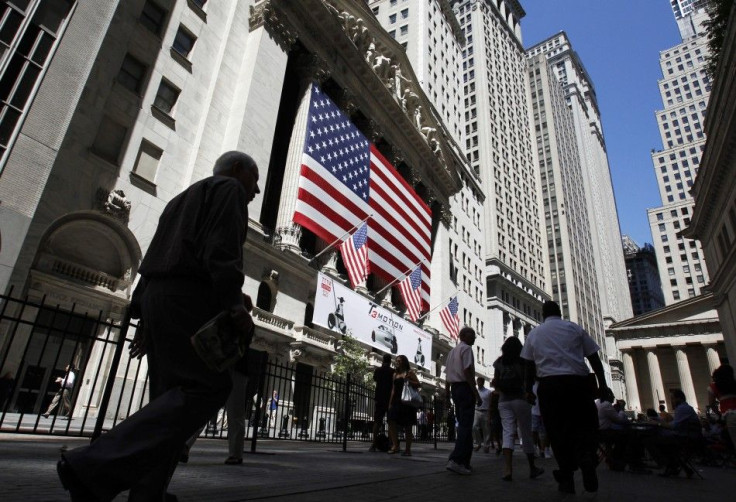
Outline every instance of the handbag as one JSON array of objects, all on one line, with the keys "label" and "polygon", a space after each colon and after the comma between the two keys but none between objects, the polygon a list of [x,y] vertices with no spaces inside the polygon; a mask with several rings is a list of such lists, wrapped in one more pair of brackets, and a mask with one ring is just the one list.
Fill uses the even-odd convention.
[{"label": "handbag", "polygon": [[415,408],[419,408],[423,406],[423,401],[421,395],[418,390],[411,386],[408,379],[405,379],[404,386],[400,399],[401,403]]},{"label": "handbag", "polygon": [[253,330],[246,335],[233,326],[230,315],[228,311],[223,311],[202,326],[191,338],[191,342],[195,351],[209,369],[221,373],[238,363],[245,355],[253,335]]}]

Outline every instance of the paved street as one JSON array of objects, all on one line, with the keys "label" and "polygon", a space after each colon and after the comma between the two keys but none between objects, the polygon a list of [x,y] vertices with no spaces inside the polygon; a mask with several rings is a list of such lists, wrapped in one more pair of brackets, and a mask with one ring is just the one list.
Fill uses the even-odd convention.
[{"label": "paved street", "polygon": [[[515,458],[515,480],[511,483],[501,481],[501,459],[493,454],[475,454],[473,476],[461,476],[445,471],[444,466],[450,445],[441,444],[436,451],[429,445],[418,445],[410,458],[365,451],[368,445],[354,444],[344,453],[338,445],[271,440],[258,442],[259,453],[246,455],[242,466],[225,466],[226,442],[219,440],[200,440],[193,449],[189,463],[178,468],[170,489],[181,501],[239,501],[243,500],[304,501],[368,501],[398,499],[403,501],[478,500],[521,500],[593,498],[589,493],[582,496],[564,496],[558,493],[551,475],[553,460],[539,460],[547,472],[539,479],[529,480],[525,460],[519,451]],[[0,483],[3,501],[69,501],[56,476],[55,464],[61,448],[86,444],[85,439],[11,435],[0,435]],[[636,475],[599,469],[601,488],[595,499],[603,501],[642,500],[694,501],[699,500],[723,500],[724,494],[736,492],[736,471],[713,468],[701,468],[705,480],[664,479],[654,475]],[[578,493],[582,492],[581,481],[577,478]],[[126,500],[125,495],[115,500]]]}]

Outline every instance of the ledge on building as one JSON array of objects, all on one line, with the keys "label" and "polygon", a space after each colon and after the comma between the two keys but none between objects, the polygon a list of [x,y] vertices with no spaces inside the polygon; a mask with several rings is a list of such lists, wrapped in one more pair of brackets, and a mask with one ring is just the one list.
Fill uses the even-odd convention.
[{"label": "ledge on building", "polygon": [[132,185],[154,196],[158,195],[157,194],[157,185],[153,182],[143,177],[132,171],[131,170],[129,178]]},{"label": "ledge on building", "polygon": [[192,73],[192,62],[185,56],[176,50],[175,48],[171,47],[170,52],[171,57],[187,70],[190,73]]},{"label": "ledge on building", "polygon": [[207,14],[197,3],[192,0],[187,0],[188,5],[191,10],[204,22],[207,23]]},{"label": "ledge on building", "polygon": [[170,115],[156,106],[151,104],[151,112],[154,117],[160,121],[173,130],[177,130],[175,126],[176,122],[174,118]]}]

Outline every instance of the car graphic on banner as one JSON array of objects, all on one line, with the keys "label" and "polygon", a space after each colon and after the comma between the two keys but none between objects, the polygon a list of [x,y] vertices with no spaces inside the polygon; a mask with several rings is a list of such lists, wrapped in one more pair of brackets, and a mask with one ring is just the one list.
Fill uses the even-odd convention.
[{"label": "car graphic on banner", "polygon": [[357,293],[330,277],[319,273],[313,319],[314,323],[340,334],[348,334],[368,345],[393,355],[402,354],[419,366],[429,369],[431,357],[426,357],[432,353],[432,336],[402,317],[378,305],[369,299]]}]

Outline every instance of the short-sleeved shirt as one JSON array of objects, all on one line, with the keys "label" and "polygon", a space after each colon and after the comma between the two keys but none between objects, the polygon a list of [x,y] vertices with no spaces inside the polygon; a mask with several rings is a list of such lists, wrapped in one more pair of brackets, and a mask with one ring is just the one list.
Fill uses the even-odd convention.
[{"label": "short-sleeved shirt", "polygon": [[466,378],[464,372],[465,369],[474,367],[474,360],[472,348],[462,340],[449,352],[447,359],[446,372],[447,382],[454,383],[466,382]]},{"label": "short-sleeved shirt", "polygon": [[72,389],[75,381],[75,376],[74,372],[70,371],[65,376],[63,381],[62,382],[62,386],[67,389]]},{"label": "short-sleeved shirt", "polygon": [[536,366],[537,376],[541,378],[552,376],[570,375],[587,376],[590,372],[585,361],[586,357],[596,353],[601,348],[582,327],[570,321],[564,320],[556,316],[549,316],[543,323],[532,330],[527,337],[521,353],[521,357],[534,362]]},{"label": "short-sleeved shirt", "polygon": [[382,366],[374,370],[373,378],[376,383],[375,394],[375,401],[380,404],[387,407],[390,398],[393,382],[394,369],[389,365]]}]

